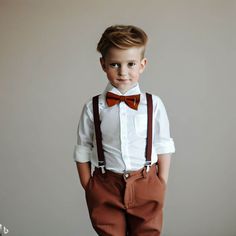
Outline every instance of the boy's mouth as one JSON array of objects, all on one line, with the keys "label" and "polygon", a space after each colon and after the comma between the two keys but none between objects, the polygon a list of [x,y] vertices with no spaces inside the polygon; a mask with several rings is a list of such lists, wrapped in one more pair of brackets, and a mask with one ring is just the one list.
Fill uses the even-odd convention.
[{"label": "boy's mouth", "polygon": [[124,82],[129,81],[129,79],[116,79],[119,81]]}]

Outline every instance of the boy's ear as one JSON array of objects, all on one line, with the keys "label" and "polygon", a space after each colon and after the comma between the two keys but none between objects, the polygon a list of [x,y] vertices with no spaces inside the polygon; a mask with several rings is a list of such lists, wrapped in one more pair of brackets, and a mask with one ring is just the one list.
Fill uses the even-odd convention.
[{"label": "boy's ear", "polygon": [[146,66],[147,62],[147,58],[143,58],[140,63],[140,68],[139,72],[142,73],[144,70]]},{"label": "boy's ear", "polygon": [[100,57],[100,63],[103,70],[104,72],[106,68],[105,64],[105,61],[103,57]]}]

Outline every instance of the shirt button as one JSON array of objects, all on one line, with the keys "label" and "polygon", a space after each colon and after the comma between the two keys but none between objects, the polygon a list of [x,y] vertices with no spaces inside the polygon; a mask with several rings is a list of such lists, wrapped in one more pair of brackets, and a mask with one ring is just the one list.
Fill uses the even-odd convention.
[{"label": "shirt button", "polygon": [[126,172],[125,177],[128,178],[129,176],[128,172],[127,174]]}]

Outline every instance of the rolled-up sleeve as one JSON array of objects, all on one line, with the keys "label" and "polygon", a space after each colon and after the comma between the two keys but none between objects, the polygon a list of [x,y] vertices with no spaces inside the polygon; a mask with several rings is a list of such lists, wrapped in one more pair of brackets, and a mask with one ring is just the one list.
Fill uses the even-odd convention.
[{"label": "rolled-up sleeve", "polygon": [[173,138],[171,138],[170,133],[170,128],[169,121],[165,107],[161,99],[158,96],[157,103],[157,108],[155,116],[154,124],[154,128],[156,132],[154,132],[154,147],[157,154],[175,153],[175,146]]},{"label": "rolled-up sleeve", "polygon": [[74,161],[84,163],[84,162],[88,162],[91,160],[91,156],[93,147],[93,140],[94,130],[93,119],[91,111],[89,110],[88,103],[84,105],[80,118],[80,119],[77,130],[77,143],[74,147],[74,151],[73,155]]}]

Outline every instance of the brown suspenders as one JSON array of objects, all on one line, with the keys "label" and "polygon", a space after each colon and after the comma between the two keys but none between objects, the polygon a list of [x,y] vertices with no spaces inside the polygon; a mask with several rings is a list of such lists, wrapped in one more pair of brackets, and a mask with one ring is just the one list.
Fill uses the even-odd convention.
[{"label": "brown suspenders", "polygon": [[102,144],[102,136],[100,126],[101,120],[100,122],[99,113],[99,105],[98,103],[99,99],[99,95],[98,95],[94,97],[93,98],[93,114],[94,118],[95,132],[97,146],[98,162],[100,168],[102,168],[102,172],[104,172],[105,164],[105,159]]},{"label": "brown suspenders", "polygon": [[152,146],[152,133],[153,115],[153,108],[152,95],[148,93],[146,93],[147,103],[147,114],[148,118],[147,127],[147,136],[146,153],[146,162],[145,166],[147,167],[147,171],[148,171],[151,164]]},{"label": "brown suspenders", "polygon": [[[100,126],[101,120],[100,122],[99,111],[99,105],[98,103],[99,99],[99,95],[97,95],[93,97],[93,112],[95,129],[95,133],[97,146],[98,160],[99,167],[101,168],[103,173],[105,172],[105,159],[102,144],[102,136]],[[147,134],[146,153],[146,161],[145,165],[148,171],[151,164],[152,144],[152,132],[153,108],[152,95],[148,93],[146,93],[147,103]]]}]

